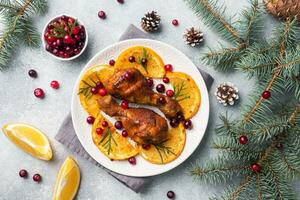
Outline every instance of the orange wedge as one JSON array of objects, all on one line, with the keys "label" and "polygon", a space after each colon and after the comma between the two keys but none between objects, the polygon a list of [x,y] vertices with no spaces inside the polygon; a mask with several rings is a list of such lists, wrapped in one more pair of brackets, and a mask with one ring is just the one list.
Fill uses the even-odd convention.
[{"label": "orange wedge", "polygon": [[53,200],[72,200],[75,196],[77,192],[79,186],[80,180],[80,172],[79,168],[77,164],[71,157],[67,157],[66,159],[59,170],[56,182],[54,191]]},{"label": "orange wedge", "polygon": [[5,135],[17,146],[27,153],[37,158],[44,160],[51,160],[52,156],[52,150],[49,142],[46,136],[41,131],[36,128],[26,124],[16,123],[11,123],[13,124],[8,124],[3,126],[2,130]]}]

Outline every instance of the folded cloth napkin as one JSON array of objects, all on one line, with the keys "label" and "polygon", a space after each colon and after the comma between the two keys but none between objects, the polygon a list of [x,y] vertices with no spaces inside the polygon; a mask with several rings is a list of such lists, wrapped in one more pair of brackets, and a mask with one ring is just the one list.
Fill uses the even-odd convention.
[{"label": "folded cloth napkin", "polygon": [[[68,148],[75,152],[79,155],[88,160],[94,164],[102,168],[118,180],[134,191],[139,192],[152,178],[146,177],[141,177],[143,178],[125,176],[111,171],[105,168],[95,161],[85,150],[78,139],[74,130],[70,113],[65,119],[60,128],[55,138],[58,141],[63,144]],[[131,24],[124,33],[121,37],[120,40],[132,39],[137,38],[150,38],[148,34],[145,33],[133,25]],[[207,73],[199,69],[204,79],[208,89],[210,88],[213,81],[213,78]]]}]

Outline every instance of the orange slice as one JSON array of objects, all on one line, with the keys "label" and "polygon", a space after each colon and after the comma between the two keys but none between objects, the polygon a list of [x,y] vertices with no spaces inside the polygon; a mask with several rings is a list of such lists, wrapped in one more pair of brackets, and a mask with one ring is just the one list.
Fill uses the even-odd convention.
[{"label": "orange slice", "polygon": [[80,99],[80,101],[85,110],[91,115],[95,117],[96,117],[99,112],[99,109],[97,101],[100,97],[100,95],[91,93],[91,88],[96,86],[96,83],[100,81],[102,82],[112,75],[113,71],[113,68],[108,66],[109,65],[100,65],[89,68],[83,76],[79,84],[78,90],[78,94]]},{"label": "orange slice", "polygon": [[74,199],[78,189],[80,181],[80,172],[79,168],[77,164],[71,157],[67,157],[63,164],[62,165],[59,171],[56,182],[53,196],[53,200],[70,200]]},{"label": "orange slice", "polygon": [[185,131],[185,130],[182,124],[180,124],[177,128],[173,128],[169,130],[167,139],[159,144],[155,145],[151,145],[150,149],[146,150],[142,148],[140,148],[141,153],[140,151],[142,157],[146,160],[152,163],[157,164],[165,164],[170,162],[176,159],[181,153],[185,145],[186,136]]},{"label": "orange slice", "polygon": [[[126,138],[117,133],[117,132],[112,123],[111,123],[101,114],[99,114],[95,121],[93,125],[92,132],[92,138],[94,143],[98,148],[101,152],[109,158],[115,160],[122,160],[127,159],[138,154],[138,150],[135,145],[131,144]],[[104,120],[108,122],[109,123],[108,127],[104,128],[100,125]],[[102,134],[97,134],[96,131],[97,128],[103,128],[104,130]]]},{"label": "orange slice", "polygon": [[[115,67],[118,68],[137,68],[143,75],[147,77],[160,78],[164,77],[165,73],[164,64],[163,60],[161,58],[156,52],[149,48],[141,46],[137,46],[129,48],[121,53],[116,62]],[[130,62],[129,59],[130,56],[132,56],[135,58],[135,62]],[[146,58],[147,62],[144,64],[142,62],[142,58]]]},{"label": "orange slice", "polygon": [[2,129],[5,135],[17,146],[27,153],[37,158],[44,160],[51,160],[52,156],[52,150],[49,142],[47,137],[41,131],[34,127],[26,124],[22,124],[17,123],[13,124],[10,124],[4,125]]},{"label": "orange slice", "polygon": [[178,102],[182,108],[183,109],[183,113],[185,118],[188,119],[192,118],[198,111],[201,101],[201,95],[198,87],[193,79],[188,75],[184,73],[180,72],[170,72],[165,75],[170,79],[171,84],[174,89],[174,97]]}]

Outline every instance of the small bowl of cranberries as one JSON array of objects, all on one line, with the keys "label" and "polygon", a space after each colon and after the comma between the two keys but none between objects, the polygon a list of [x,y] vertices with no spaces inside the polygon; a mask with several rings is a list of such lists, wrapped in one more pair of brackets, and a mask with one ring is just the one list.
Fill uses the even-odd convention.
[{"label": "small bowl of cranberries", "polygon": [[42,39],[44,48],[49,54],[58,59],[65,61],[72,60],[78,57],[83,53],[86,48],[88,41],[88,35],[86,30],[81,21],[69,15],[60,15],[50,20],[46,25],[43,32],[43,37]]}]

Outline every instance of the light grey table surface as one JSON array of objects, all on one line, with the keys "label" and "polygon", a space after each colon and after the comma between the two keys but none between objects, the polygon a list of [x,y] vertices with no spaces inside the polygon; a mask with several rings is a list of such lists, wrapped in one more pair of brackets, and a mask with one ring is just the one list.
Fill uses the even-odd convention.
[{"label": "light grey table surface", "polygon": [[[77,199],[97,199],[101,200],[122,199],[145,199],[149,200],[166,199],[166,191],[171,190],[175,191],[177,199],[206,199],[213,194],[221,192],[224,185],[215,186],[194,182],[193,178],[187,175],[188,167],[197,160],[204,162],[209,157],[214,156],[215,152],[209,148],[211,139],[214,135],[214,129],[219,114],[228,111],[238,116],[240,107],[244,102],[254,82],[246,80],[243,74],[238,73],[224,74],[215,71],[201,62],[200,57],[202,53],[207,51],[209,46],[218,46],[217,41],[221,41],[217,34],[206,26],[202,22],[182,0],[126,0],[125,4],[121,5],[114,0],[91,0],[87,1],[79,0],[50,0],[49,5],[49,10],[44,16],[34,19],[37,26],[41,32],[45,23],[52,17],[59,14],[66,13],[76,16],[84,22],[89,34],[89,43],[87,51],[80,58],[70,62],[64,62],[58,61],[49,56],[42,48],[32,50],[21,46],[17,51],[9,68],[0,73],[0,125],[10,122],[22,122],[31,124],[39,128],[46,133],[49,138],[54,151],[54,159],[49,162],[40,161],[26,154],[14,146],[4,135],[0,133],[0,199],[10,200],[19,199],[33,200],[38,199],[44,200],[51,199],[57,172],[61,164],[68,155],[72,155],[80,165],[82,179]],[[142,193],[137,194],[130,190],[99,168],[73,153],[53,139],[62,121],[70,111],[71,96],[74,83],[85,63],[95,54],[106,46],[116,42],[127,26],[132,23],[138,26],[142,15],[150,10],[156,10],[162,17],[162,28],[160,33],[154,34],[155,39],[171,44],[183,52],[197,65],[211,74],[216,79],[209,94],[211,108],[209,125],[204,138],[196,152],[183,164],[170,172],[156,177],[149,185],[144,188]],[[225,81],[230,81],[237,85],[240,90],[241,101],[236,107],[226,108],[218,104],[214,96],[216,85]],[[205,35],[205,45],[200,48],[193,48],[184,44],[182,37],[184,29],[191,26],[200,27]],[[226,0],[227,12],[236,16],[243,6],[247,5],[247,0]],[[40,173],[43,178],[42,183],[37,184],[30,179],[22,180],[18,175],[18,171],[22,168],[28,169],[31,177],[34,173]],[[40,100],[34,97],[33,90],[38,87],[42,87],[46,93],[45,100]],[[61,83],[61,88],[57,91],[50,88],[48,83],[55,79]],[[30,68],[36,69],[39,75],[37,79],[33,80],[26,74]],[[107,14],[107,19],[103,21],[98,18],[97,14],[99,10],[104,10]],[[179,19],[180,27],[171,26],[171,20],[175,18]],[[266,17],[270,24],[275,23],[270,17]]]}]

